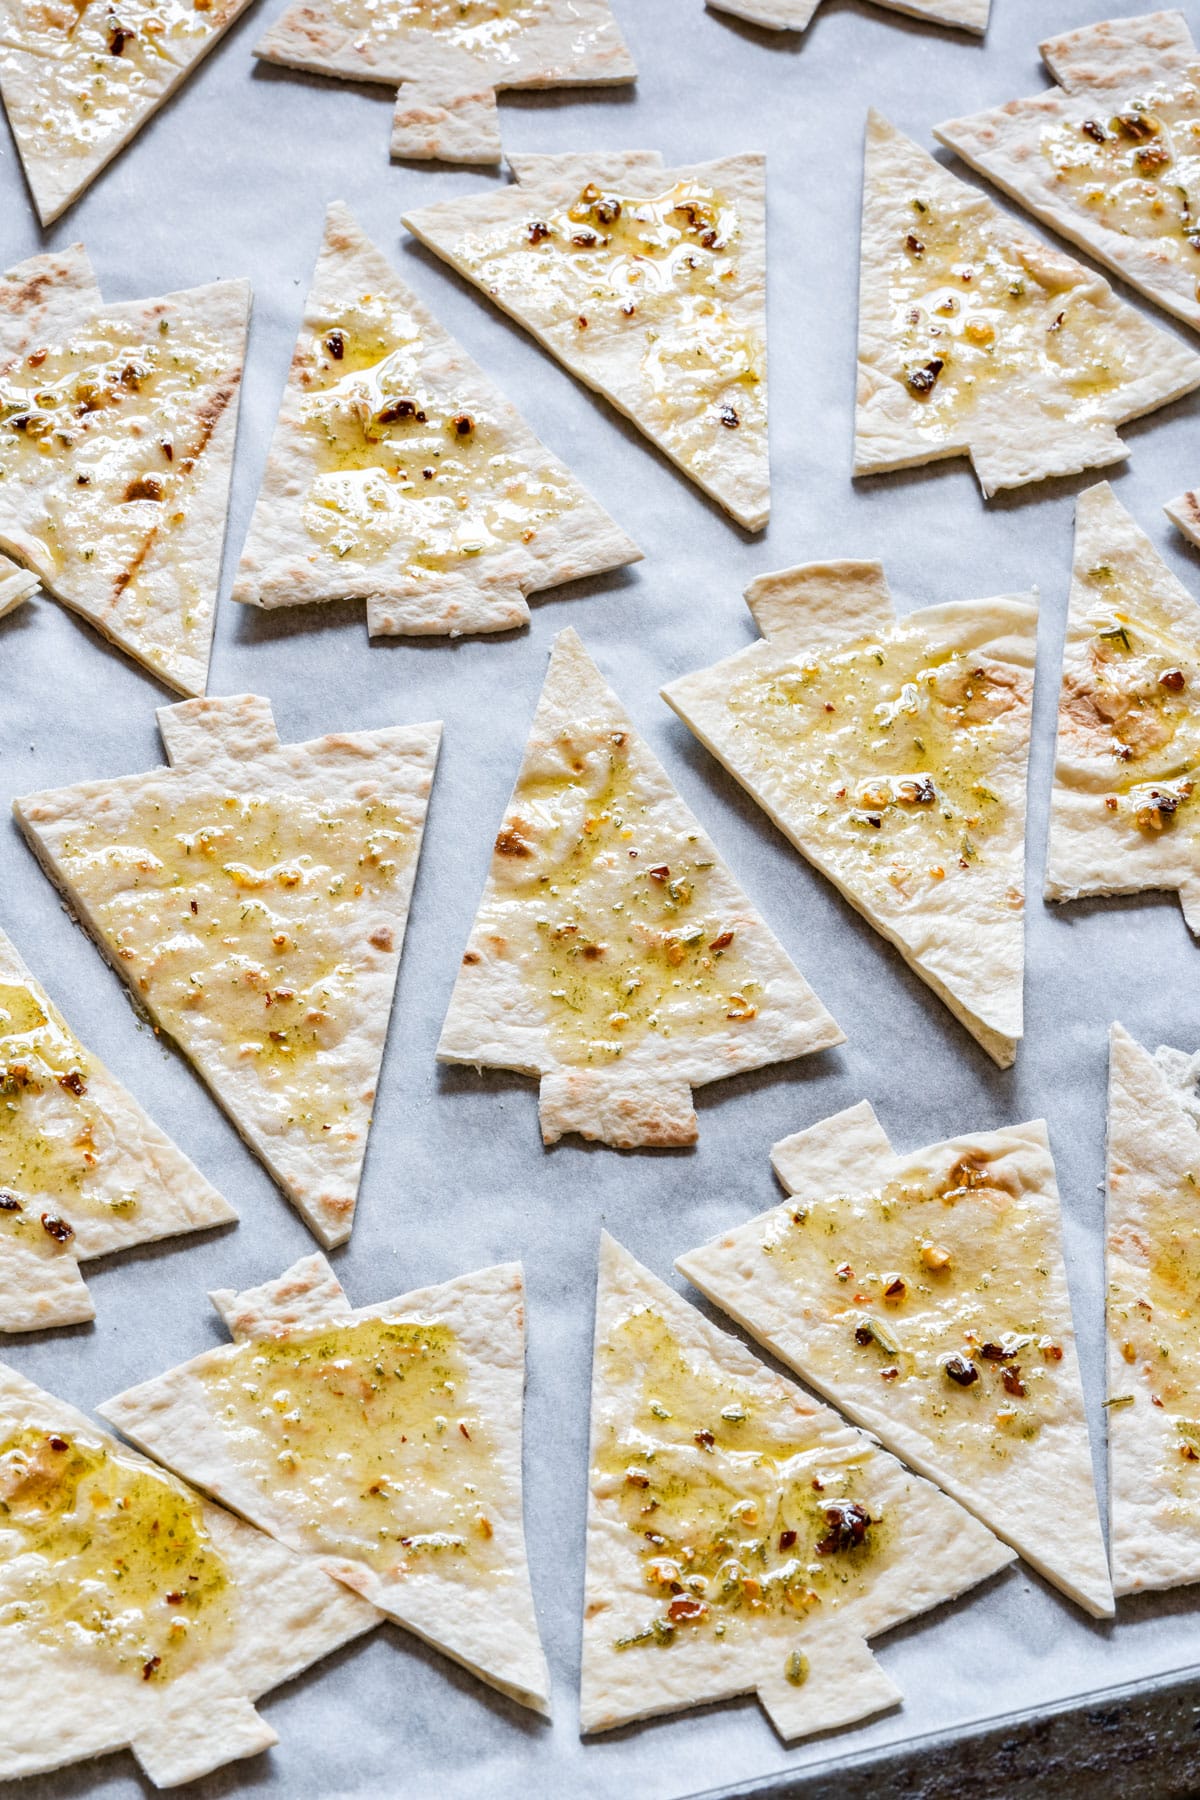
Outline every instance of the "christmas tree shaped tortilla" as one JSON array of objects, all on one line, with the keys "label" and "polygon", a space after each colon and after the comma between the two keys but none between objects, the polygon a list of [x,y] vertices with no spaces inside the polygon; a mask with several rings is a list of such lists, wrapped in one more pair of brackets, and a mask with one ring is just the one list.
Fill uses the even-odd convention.
[{"label": "christmas tree shaped tortilla", "polygon": [[1025,794],[1036,639],[1036,607],[1028,596],[927,607],[897,620],[879,563],[811,564],[760,577],[745,595],[764,638],[746,650],[669,685],[663,696],[795,845],[890,942],[1002,1067],[1012,1063],[1022,1027]]},{"label": "christmas tree shaped tortilla", "polygon": [[9,558],[0,555],[0,617],[7,615],[33,594],[39,585],[37,576],[13,563]]},{"label": "christmas tree shaped tortilla", "polygon": [[157,714],[171,767],[20,798],[13,806],[37,856],[155,1023],[175,1039],[249,1144],[323,1244],[337,1244],[350,1233],[440,732],[431,724],[332,735],[303,744],[281,745],[267,699],[246,695],[181,703]]},{"label": "christmas tree shaped tortilla", "polygon": [[690,1143],[698,1133],[690,1088],[742,1070],[810,1053],[843,1041],[843,1035],[752,906],[571,630],[556,640],[521,770],[495,843],[492,865],[437,1048],[442,1061],[511,1068],[541,1077],[539,1113],[545,1143],[572,1131],[621,1147]]},{"label": "christmas tree shaped tortilla", "polygon": [[[767,28],[782,30],[803,30],[811,21],[822,0],[708,0],[709,7]],[[907,15],[983,34],[987,25],[991,0],[877,0],[878,4]]]},{"label": "christmas tree shaped tortilla", "polygon": [[1194,1313],[1200,1230],[1200,1058],[1162,1046],[1152,1056],[1119,1025],[1113,1025],[1110,1044],[1107,1183],[1107,1226],[1110,1516],[1114,1585],[1118,1594],[1200,1580],[1200,1503],[1194,1471],[1200,1458],[1200,1381]]},{"label": "christmas tree shaped tortilla", "polygon": [[1110,1534],[1114,1585],[1117,1595],[1200,1580],[1200,1320],[1195,1309],[1200,1273],[1200,1058],[1162,1047],[1152,1056],[1119,1025],[1113,1025],[1110,1044],[1106,1222],[1108,1298],[1108,1423]]},{"label": "christmas tree shaped tortilla", "polygon": [[581,1708],[584,1731],[608,1729],[654,1715],[754,1691],[786,1740],[851,1724],[893,1705],[902,1695],[872,1657],[867,1640],[962,1593],[1006,1565],[1012,1555],[986,1528],[841,1419],[771,1372],[732,1337],[720,1332],[606,1235],[602,1239],[595,1336]]},{"label": "christmas tree shaped tortilla", "polygon": [[1177,889],[1188,927],[1200,934],[1200,612],[1188,590],[1177,581],[1107,485],[1087,489],[1077,500],[1075,554],[1064,657],[1045,892],[1051,901],[1160,889]]},{"label": "christmas tree shaped tortilla", "polygon": [[232,1221],[237,1214],[76,1037],[5,935],[0,931],[0,1333],[76,1323],[94,1317],[94,1309],[77,1264],[131,1245]]},{"label": "christmas tree shaped tortilla", "polygon": [[585,155],[511,157],[516,184],[481,195],[443,202],[404,216],[407,227],[534,335],[572,373],[607,399],[704,491],[749,530],[762,529],[769,512],[765,308],[764,159],[749,155],[667,170],[656,151]]},{"label": "christmas tree shaped tortilla", "polygon": [[176,89],[246,7],[250,0],[125,0],[117,11],[107,0],[0,0],[0,92],[41,223],[47,226],[68,207]]},{"label": "christmas tree shaped tortilla", "polygon": [[505,630],[529,621],[526,593],[640,560],[637,550],[398,278],[340,203],[329,208],[325,236],[264,481],[232,597],[266,607],[351,597],[366,599],[370,632],[449,633]]},{"label": "christmas tree shaped tortilla", "polygon": [[391,149],[393,157],[493,164],[502,160],[497,98],[498,89],[620,84],[634,80],[637,72],[606,0],[573,0],[565,7],[556,0],[395,0],[383,9],[366,0],[298,0],[271,26],[255,49],[259,57],[312,73],[402,86],[396,101]]},{"label": "christmas tree shaped tortilla", "polygon": [[1118,299],[1103,278],[1024,231],[979,191],[958,180],[875,112],[868,124],[863,220],[855,474],[877,474],[962,454],[969,455],[984,494],[1118,460],[1127,454],[1115,428],[1200,386],[1200,359]]},{"label": "christmas tree shaped tortilla", "polygon": [[1192,325],[1200,327],[1200,215],[1196,181],[1196,130],[1200,115],[1200,59],[1182,11],[1166,11],[1083,26],[1042,43],[1039,50],[1058,86],[1034,97],[935,127],[935,136],[1055,230],[1115,269],[1126,281]]},{"label": "christmas tree shaped tortilla", "polygon": [[1200,490],[1188,490],[1163,507],[1167,515],[1189,541],[1200,547]]},{"label": "christmas tree shaped tortilla", "polygon": [[0,1364],[0,1778],[11,1781],[129,1746],[149,1781],[164,1788],[192,1781],[234,1760],[257,1755],[279,1740],[252,1703],[377,1623],[374,1609],[333,1582],[310,1560],[296,1555],[108,1437],[72,1407]]},{"label": "christmas tree shaped tortilla", "polygon": [[32,258],[0,279],[0,546],[34,570],[46,589],[170,685],[186,693],[202,693],[207,679],[251,295],[246,282],[225,281],[165,297],[104,307],[82,249],[76,251]]},{"label": "christmas tree shaped tortilla", "polygon": [[1062,1250],[1059,1196],[1045,1127],[1042,1121],[948,1141],[905,1156],[895,1153],[869,1105],[864,1102],[774,1146],[773,1166],[793,1199],[678,1260],[686,1277],[840,1409],[976,1515],[1087,1612],[1101,1618],[1114,1610],[1092,1474],[1084,1406]]},{"label": "christmas tree shaped tortilla", "polygon": [[537,1631],[525,1552],[522,1509],[523,1281],[519,1264],[501,1265],[354,1312],[324,1257],[312,1256],[260,1289],[211,1296],[235,1340],[113,1399],[100,1411],[142,1448],[312,1561],[385,1613],[528,1707],[548,1712],[548,1674]]}]

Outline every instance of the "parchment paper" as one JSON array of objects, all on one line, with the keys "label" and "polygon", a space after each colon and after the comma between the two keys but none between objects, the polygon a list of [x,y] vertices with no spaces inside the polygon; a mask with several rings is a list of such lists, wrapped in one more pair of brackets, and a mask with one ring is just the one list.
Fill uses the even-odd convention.
[{"label": "parchment paper", "polygon": [[[487,172],[388,163],[390,95],[254,67],[250,46],[285,0],[262,0],[73,211],[40,238],[10,140],[0,131],[0,265],[82,235],[110,300],[247,274],[256,298],[226,561],[226,592],[256,492],[328,199],[343,197],[411,283],[648,554],[639,569],[543,600],[528,631],[500,639],[369,643],[358,607],[264,614],[221,606],[211,690],[270,694],[284,738],[441,716],[447,725],[354,1238],[333,1260],[355,1305],[519,1254],[529,1279],[528,1532],[535,1590],[554,1680],[555,1722],[538,1722],[391,1626],[262,1703],[280,1747],[198,1784],[197,1794],[287,1797],[676,1797],[1200,1661],[1200,1616],[1193,1593],[1122,1603],[1116,1626],[1091,1624],[1020,1565],[956,1607],[880,1641],[881,1658],[906,1695],[903,1708],[865,1728],[786,1751],[751,1698],[581,1744],[576,1718],[592,1293],[601,1223],[664,1276],[677,1253],[777,1200],[767,1152],[775,1139],[866,1095],[899,1146],[1045,1114],[1058,1160],[1098,1471],[1102,1475],[1102,1179],[1106,1027],[1116,1016],[1143,1042],[1200,1045],[1200,960],[1172,896],[1047,911],[1040,894],[1057,672],[1071,555],[1072,497],[1088,477],[983,505],[965,461],[854,486],[850,478],[862,122],[871,102],[927,145],[931,123],[1039,88],[1038,37],[1104,16],[1104,0],[997,0],[987,45],[850,0],[828,0],[803,39],[742,28],[690,0],[612,0],[642,72],[636,90],[501,101],[510,148],[657,147],[675,162],[764,147],[769,155],[773,523],[764,538],[747,539],[617,418],[401,230],[401,209],[502,179]],[[624,1155],[572,1141],[542,1150],[531,1081],[437,1068],[432,1052],[555,632],[575,625],[756,902],[850,1036],[842,1051],[698,1091],[701,1141],[693,1152]],[[799,559],[882,556],[901,607],[1040,585],[1044,612],[1030,824],[1028,1034],[1015,1070],[1001,1075],[894,954],[780,838],[656,696],[664,680],[736,650],[755,635],[739,594],[752,575]],[[205,1291],[263,1281],[311,1247],[307,1232],[185,1065],[133,1016],[122,985],[67,917],[6,814],[13,793],[149,767],[161,758],[152,709],[171,697],[52,601],[40,597],[0,624],[0,919],[76,1028],[242,1212],[238,1228],[89,1266],[96,1325],[0,1345],[19,1370],[84,1408],[222,1339]],[[1200,567],[1158,509],[1200,476],[1199,397],[1127,429],[1132,456],[1116,490],[1186,582],[1200,592]],[[126,1800],[147,1791],[129,1756],[25,1784],[24,1793]]]}]

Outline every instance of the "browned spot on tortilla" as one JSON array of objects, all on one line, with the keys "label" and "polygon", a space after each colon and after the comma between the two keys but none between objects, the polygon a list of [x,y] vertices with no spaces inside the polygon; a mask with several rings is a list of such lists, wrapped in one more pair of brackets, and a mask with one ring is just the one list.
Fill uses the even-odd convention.
[{"label": "browned spot on tortilla", "polygon": [[386,952],[392,950],[394,945],[393,931],[387,926],[381,926],[371,933],[369,941],[374,947]]},{"label": "browned spot on tortilla", "polygon": [[[227,374],[198,410],[196,416],[199,426],[199,437],[187,462],[181,465],[181,471],[190,471],[207,446],[221,418],[237,391],[240,378],[240,371],[235,374]],[[159,529],[157,522],[148,531],[145,538],[125,569],[119,572],[114,579],[109,605],[115,607],[122,594],[140,572],[146,561]]]},{"label": "browned spot on tortilla", "polygon": [[533,853],[533,847],[521,833],[530,829],[519,819],[515,819],[498,834],[495,843],[495,852],[502,856],[517,858],[529,858]]},{"label": "browned spot on tortilla", "polygon": [[163,492],[161,480],[153,475],[144,475],[135,478],[127,486],[123,498],[127,502],[143,499],[161,501]]},{"label": "browned spot on tortilla", "polygon": [[478,953],[470,950],[464,953],[462,960],[463,964],[468,965],[474,965],[479,963],[481,959]]}]

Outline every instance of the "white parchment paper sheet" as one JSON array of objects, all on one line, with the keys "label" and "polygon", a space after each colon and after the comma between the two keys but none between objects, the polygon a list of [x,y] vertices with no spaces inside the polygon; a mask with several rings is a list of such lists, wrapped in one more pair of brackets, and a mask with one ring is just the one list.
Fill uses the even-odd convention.
[{"label": "white parchment paper sheet", "polygon": [[[853,487],[850,478],[862,120],[873,102],[926,145],[934,121],[1038,89],[1037,38],[1105,15],[1104,0],[997,0],[986,45],[853,0],[828,0],[802,40],[743,28],[690,0],[612,0],[642,71],[636,90],[502,101],[504,139],[516,150],[650,146],[681,162],[761,147],[769,153],[773,522],[763,538],[747,539],[627,427],[401,230],[402,209],[503,179],[487,172],[388,163],[389,95],[254,66],[250,46],[284,0],[260,0],[166,110],[44,239],[37,230],[11,142],[0,129],[0,265],[83,236],[111,300],[248,274],[256,294],[226,565],[227,591],[257,488],[328,199],[343,197],[411,283],[648,553],[640,569],[538,603],[530,630],[502,639],[369,645],[357,607],[262,615],[222,605],[211,689],[270,694],[284,738],[441,716],[446,730],[354,1239],[334,1260],[355,1305],[509,1256],[524,1257],[529,1285],[528,1528],[536,1596],[554,1678],[555,1722],[537,1722],[398,1630],[386,1627],[262,1705],[282,1740],[276,1751],[201,1782],[197,1793],[287,1797],[678,1796],[1200,1661],[1200,1619],[1192,1593],[1123,1605],[1116,1626],[1090,1623],[1023,1569],[879,1646],[906,1704],[863,1730],[785,1750],[752,1699],[581,1744],[576,1719],[592,1291],[601,1223],[664,1276],[677,1253],[777,1199],[766,1153],[776,1138],[867,1095],[899,1146],[1045,1114],[1058,1158],[1099,1472],[1101,1456],[1101,1194],[1106,1026],[1116,1016],[1146,1043],[1200,1044],[1200,958],[1172,897],[1047,911],[1040,890],[1057,668],[1071,551],[1073,482],[983,505],[965,461]],[[542,1151],[532,1082],[437,1068],[432,1052],[555,631],[575,625],[764,913],[850,1035],[843,1051],[699,1091],[701,1139],[695,1152],[624,1155],[571,1142]],[[789,848],[656,697],[662,682],[751,641],[740,589],[754,574],[798,560],[849,555],[883,557],[900,607],[1040,585],[1044,610],[1030,830],[1028,1034],[1015,1071],[1000,1074],[896,957]],[[221,1339],[205,1290],[260,1282],[312,1247],[306,1231],[184,1064],[135,1019],[118,980],[67,918],[6,814],[13,793],[155,765],[162,689],[44,597],[0,624],[0,921],[93,1047],[241,1210],[240,1227],[88,1269],[99,1316],[93,1326],[0,1345],[19,1370],[84,1407]],[[1185,581],[1200,592],[1200,567],[1158,509],[1200,476],[1197,397],[1127,430],[1132,455],[1116,489]],[[28,1794],[128,1800],[145,1789],[129,1757],[27,1783]]]}]

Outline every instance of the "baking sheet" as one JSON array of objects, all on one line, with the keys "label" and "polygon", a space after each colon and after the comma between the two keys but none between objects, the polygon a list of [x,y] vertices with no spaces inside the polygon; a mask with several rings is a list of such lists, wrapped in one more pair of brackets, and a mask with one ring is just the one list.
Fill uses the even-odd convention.
[{"label": "baking sheet", "polygon": [[[766,1154],[774,1139],[867,1096],[899,1147],[1045,1114],[1060,1167],[1070,1268],[1101,1478],[1101,1193],[1106,1026],[1116,1016],[1145,1043],[1200,1044],[1200,960],[1172,896],[1047,911],[1040,892],[1057,667],[1071,555],[1072,499],[1087,477],[983,505],[965,461],[852,486],[850,466],[862,116],[872,102],[927,145],[932,122],[1038,88],[1037,38],[1105,15],[1103,0],[997,0],[987,46],[851,0],[828,0],[802,40],[738,26],[691,0],[612,0],[642,72],[636,91],[502,100],[503,133],[511,149],[651,146],[682,162],[760,147],[770,152],[770,332],[774,522],[758,540],[740,533],[636,435],[401,230],[402,209],[502,179],[486,172],[388,164],[389,96],[253,65],[251,45],[285,0],[260,0],[171,104],[45,239],[39,236],[10,141],[0,136],[0,264],[83,236],[112,301],[247,274],[256,296],[227,554],[226,592],[257,488],[328,199],[343,197],[403,274],[648,553],[641,567],[536,602],[531,629],[499,639],[369,643],[357,606],[265,615],[222,605],[210,687],[270,694],[284,739],[440,716],[447,723],[355,1232],[333,1261],[354,1305],[504,1258],[523,1256],[528,1280],[527,1526],[536,1597],[554,1681],[554,1723],[536,1721],[397,1628],[385,1627],[262,1703],[280,1746],[198,1784],[203,1795],[458,1797],[633,1793],[654,1800],[725,1786],[1200,1661],[1200,1620],[1192,1593],[1122,1603],[1118,1625],[1091,1623],[1021,1566],[942,1614],[881,1639],[878,1654],[906,1696],[903,1708],[861,1729],[784,1750],[753,1698],[580,1743],[576,1714],[592,1299],[597,1235],[602,1223],[663,1276],[676,1254],[778,1199]],[[556,630],[574,624],[750,893],[850,1037],[842,1050],[698,1090],[701,1139],[695,1151],[623,1155],[573,1142],[541,1149],[532,1081],[436,1067],[433,1048]],[[740,592],[752,575],[800,559],[881,555],[901,608],[1039,584],[1044,604],[1030,824],[1028,1034],[1015,1071],[1000,1073],[889,949],[784,842],[657,698],[661,683],[753,640]],[[81,1034],[241,1211],[240,1227],[87,1266],[96,1325],[6,1343],[0,1352],[24,1373],[83,1408],[222,1339],[205,1291],[262,1281],[313,1247],[307,1232],[185,1065],[133,1016],[120,983],[65,915],[12,824],[0,822],[0,920]],[[161,759],[152,709],[171,697],[54,603],[40,597],[0,623],[0,784],[4,799],[33,788],[147,768]],[[1199,397],[1127,429],[1132,455],[1116,489],[1183,579],[1200,592],[1200,564],[1160,514],[1161,503],[1200,477]],[[140,1796],[146,1788],[127,1754],[26,1784],[38,1796]]]}]

